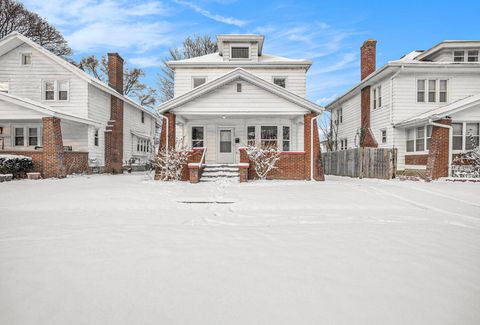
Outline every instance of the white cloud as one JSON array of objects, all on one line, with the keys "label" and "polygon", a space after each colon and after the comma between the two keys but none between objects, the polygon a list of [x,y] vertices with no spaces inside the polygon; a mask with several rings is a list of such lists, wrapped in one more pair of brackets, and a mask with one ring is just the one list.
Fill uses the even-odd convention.
[{"label": "white cloud", "polygon": [[161,59],[157,56],[148,56],[144,57],[133,57],[129,59],[129,63],[133,65],[134,66],[141,68],[158,67],[162,66],[162,59]]},{"label": "white cloud", "polygon": [[179,0],[174,0],[176,3],[187,7],[204,16],[208,18],[225,24],[232,25],[239,27],[245,26],[247,23],[247,21],[234,18],[230,17],[226,17],[221,15],[215,14],[193,3],[187,1]]}]

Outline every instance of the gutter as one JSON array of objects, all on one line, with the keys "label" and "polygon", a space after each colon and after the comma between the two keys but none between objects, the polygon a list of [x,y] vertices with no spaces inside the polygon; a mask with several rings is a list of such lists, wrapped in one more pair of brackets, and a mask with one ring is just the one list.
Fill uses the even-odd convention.
[{"label": "gutter", "polygon": [[449,140],[448,159],[448,177],[451,177],[452,173],[452,162],[453,142],[453,129],[451,125],[446,125],[438,123],[432,121],[432,119],[428,119],[428,125],[430,125],[438,127],[445,128],[449,129]]},{"label": "gutter", "polygon": [[317,120],[322,116],[322,113],[320,113],[320,114],[311,119],[310,124],[311,122],[310,129],[310,180],[313,181],[314,179],[313,174],[314,176],[314,164],[313,159],[314,155],[313,146],[314,139],[313,126],[313,122],[316,121],[317,123],[316,131],[318,134],[318,124]]}]

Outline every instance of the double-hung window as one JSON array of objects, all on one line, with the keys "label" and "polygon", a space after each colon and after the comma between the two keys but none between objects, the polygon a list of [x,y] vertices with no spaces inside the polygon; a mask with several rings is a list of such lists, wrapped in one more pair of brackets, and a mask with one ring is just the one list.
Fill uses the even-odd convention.
[{"label": "double-hung window", "polygon": [[192,148],[200,148],[204,147],[204,127],[201,127],[195,126],[193,127],[192,128]]},{"label": "double-hung window", "polygon": [[14,130],[14,146],[25,146],[25,136],[24,132],[26,130],[22,127],[16,127]]},{"label": "double-hung window", "polygon": [[436,102],[436,80],[429,80],[428,85],[428,102]]},{"label": "double-hung window", "polygon": [[48,101],[52,101],[55,100],[55,82],[53,81],[45,81],[44,84],[44,100]]},{"label": "double-hung window", "polygon": [[95,146],[99,146],[99,129],[95,129],[94,136],[94,144]]},{"label": "double-hung window", "polygon": [[407,138],[406,145],[407,152],[414,152],[415,150],[415,130],[413,129],[407,129],[406,132],[407,133],[406,138]]},{"label": "double-hung window", "polygon": [[438,79],[418,79],[417,82],[417,102],[421,103],[426,102],[433,103],[438,102],[442,103],[443,102],[447,102],[448,98],[448,80],[442,79],[436,80]]},{"label": "double-hung window", "polygon": [[12,129],[14,133],[13,144],[16,147],[32,147],[41,146],[41,126],[16,126]]},{"label": "double-hung window", "polygon": [[453,52],[453,56],[454,62],[464,62],[465,60],[465,52],[462,50],[457,50]]},{"label": "double-hung window", "polygon": [[453,150],[463,150],[463,123],[452,123],[453,138],[453,142],[452,144]]},{"label": "double-hung window", "polygon": [[468,151],[479,145],[480,141],[480,123],[464,122],[458,122],[456,123],[452,123],[453,133],[453,140],[452,149],[458,151]]},{"label": "double-hung window", "polygon": [[141,111],[141,123],[144,124],[145,122],[145,112]]},{"label": "double-hung window", "polygon": [[468,50],[467,53],[467,61],[470,62],[478,62],[479,52],[479,50]]},{"label": "double-hung window", "polygon": [[290,127],[288,126],[283,126],[283,141],[282,150],[285,151],[290,151]]},{"label": "double-hung window", "polygon": [[69,101],[69,80],[48,80],[43,82],[43,100],[48,101],[56,101],[54,100],[63,101]]},{"label": "double-hung window", "polygon": [[480,131],[480,124],[478,123],[466,123],[466,150],[471,150],[478,146],[479,145]]},{"label": "double-hung window", "polygon": [[261,134],[260,132],[261,138],[261,146],[264,148],[272,148],[277,149],[278,131],[278,130],[277,126],[261,126]]},{"label": "double-hung window", "polygon": [[417,80],[417,102],[425,102],[425,93],[426,89],[425,84],[426,86],[426,80]]},{"label": "double-hung window", "polygon": [[387,132],[384,128],[384,130],[381,130],[381,138],[382,144],[388,143],[387,142]]},{"label": "double-hung window", "polygon": [[373,109],[376,109],[381,107],[382,105],[382,99],[381,86],[379,86],[373,89]]},{"label": "double-hung window", "polygon": [[416,128],[416,142],[415,151],[424,151],[425,149],[425,127],[423,126],[421,127]]},{"label": "double-hung window", "polygon": [[286,78],[284,77],[274,77],[273,79],[273,83],[283,88],[286,88]]},{"label": "double-hung window", "polygon": [[347,139],[341,139],[340,142],[340,150],[347,150],[348,148],[348,146]]},{"label": "double-hung window", "polygon": [[247,129],[247,145],[250,146],[255,146],[256,144],[256,127],[254,126],[248,126]]}]

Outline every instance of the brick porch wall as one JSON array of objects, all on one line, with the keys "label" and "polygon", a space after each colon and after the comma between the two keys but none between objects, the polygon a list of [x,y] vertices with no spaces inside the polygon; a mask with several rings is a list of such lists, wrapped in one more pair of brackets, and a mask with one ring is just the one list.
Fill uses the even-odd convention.
[{"label": "brick porch wall", "polygon": [[24,156],[31,157],[33,162],[33,172],[38,172],[43,173],[43,151],[41,150],[32,151],[32,150],[25,151],[17,150],[0,150],[0,154],[3,155],[19,155]]},{"label": "brick porch wall", "polygon": [[[450,141],[449,134],[449,129],[443,127],[433,126],[432,130],[432,134],[430,142],[430,147],[428,156],[427,163],[426,175],[427,179],[437,179],[441,177],[448,177],[448,169],[449,141]],[[434,122],[450,126],[451,124],[451,119],[446,118]]]},{"label": "brick porch wall", "polygon": [[43,175],[45,178],[56,177],[65,177],[64,158],[64,153],[60,119],[55,117],[42,117],[43,123]]},{"label": "brick porch wall", "polygon": [[424,154],[422,155],[405,155],[405,164],[408,165],[427,165],[428,155],[429,154]]}]

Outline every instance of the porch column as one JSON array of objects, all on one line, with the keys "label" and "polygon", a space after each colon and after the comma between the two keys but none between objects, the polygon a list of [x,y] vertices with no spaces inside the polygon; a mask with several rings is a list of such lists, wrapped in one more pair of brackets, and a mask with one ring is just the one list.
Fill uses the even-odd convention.
[{"label": "porch column", "polygon": [[64,158],[64,153],[60,119],[55,117],[42,117],[43,127],[43,175],[45,178],[56,177],[60,178],[65,177]]},{"label": "porch column", "polygon": [[[176,117],[173,113],[169,112],[164,114],[164,115],[168,120],[168,144],[169,150],[175,150],[176,146],[176,138],[175,140],[176,134]],[[164,118],[162,121],[162,126],[160,140],[160,145],[159,150],[165,149],[166,147],[166,133],[167,135],[166,122]]]},{"label": "porch column", "polygon": [[309,113],[304,115],[304,134],[305,168],[305,179],[310,181],[311,155],[311,132],[313,132],[313,178],[318,181],[325,181],[324,175],[319,138],[318,127],[314,121],[313,130],[311,130],[311,121],[316,115],[313,113]]},{"label": "porch column", "polygon": [[[430,147],[428,156],[427,161],[426,174],[426,178],[431,180],[440,178],[441,177],[448,177],[449,147],[450,138],[449,134],[449,130],[450,129],[436,126],[432,126],[432,133],[430,143]],[[450,126],[451,124],[451,118],[445,118],[434,122]]]}]

